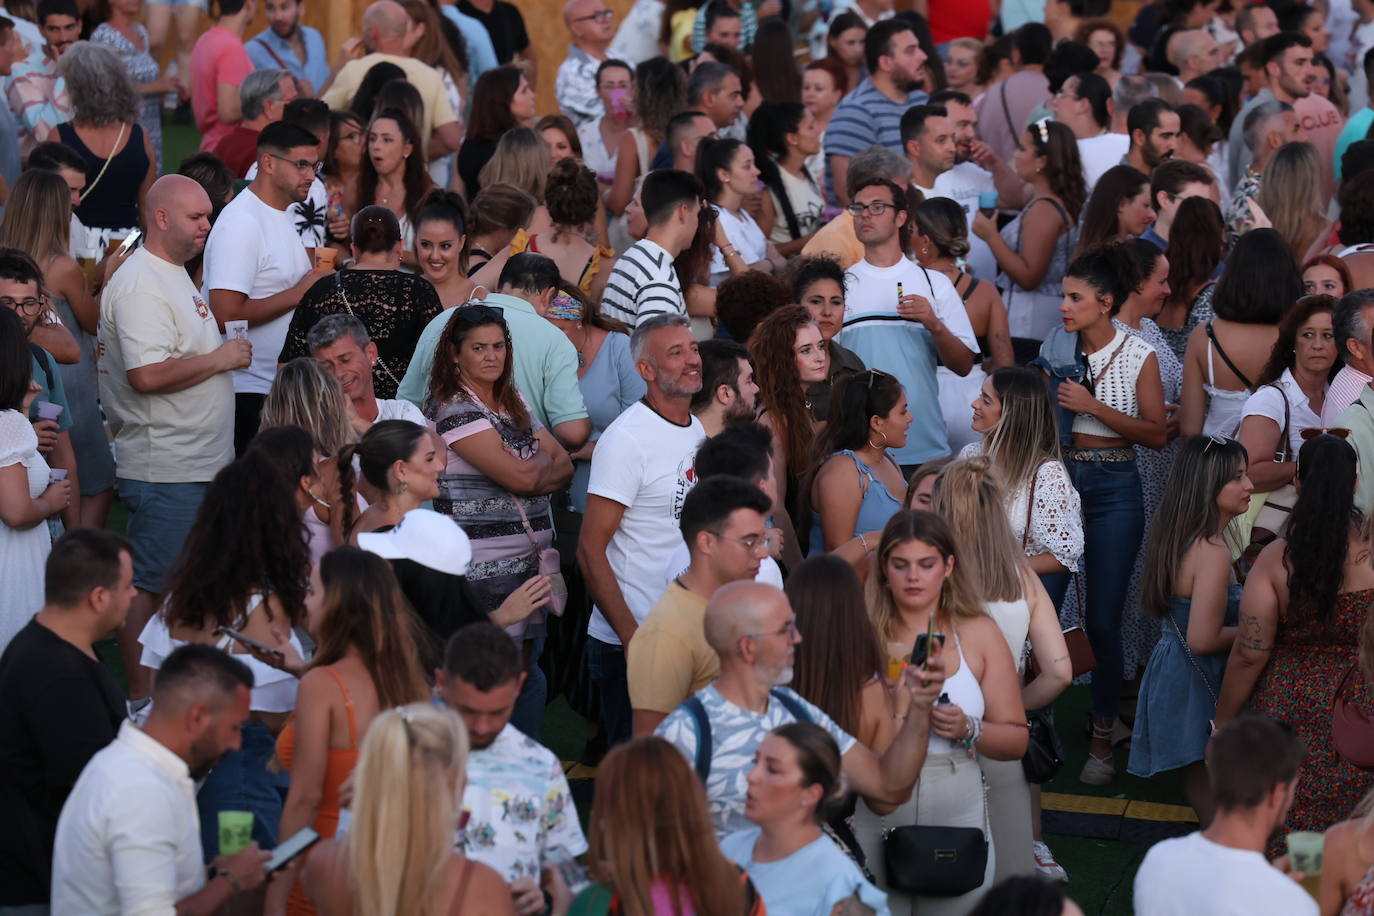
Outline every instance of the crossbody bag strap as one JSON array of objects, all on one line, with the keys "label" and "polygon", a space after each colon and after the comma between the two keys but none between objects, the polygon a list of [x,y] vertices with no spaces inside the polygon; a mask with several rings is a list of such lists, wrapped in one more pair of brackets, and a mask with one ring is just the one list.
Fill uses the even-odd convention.
[{"label": "crossbody bag strap", "polygon": [[266,42],[261,36],[255,40],[272,58],[277,64],[280,69],[287,70],[291,69],[283,60]]},{"label": "crossbody bag strap", "polygon": [[1220,344],[1214,332],[1212,322],[1208,321],[1206,325],[1206,333],[1212,345],[1225,364],[1250,392],[1254,392],[1257,388],[1244,373],[1234,363]]},{"label": "crossbody bag strap", "polygon": [[697,696],[693,695],[683,702],[683,706],[692,718],[696,726],[697,740],[694,768],[704,787],[710,772],[713,748],[710,722],[703,703]]},{"label": "crossbody bag strap", "polygon": [[1169,618],[1182,648],[1192,667],[1197,673],[1215,704],[1218,700],[1218,696],[1196,658],[1189,647],[1185,635],[1179,626],[1172,609],[1170,609]]},{"label": "crossbody bag strap", "polygon": [[1274,460],[1281,463],[1295,460],[1292,452],[1290,435],[1291,421],[1291,408],[1288,398],[1280,384],[1271,385],[1278,391],[1283,401],[1284,411],[1284,423],[1281,431],[1280,448],[1275,450]]},{"label": "crossbody bag strap", "polygon": [[110,154],[105,160],[96,176],[79,195],[79,201],[83,203],[92,192],[105,174],[113,159],[118,153],[128,127],[128,122],[121,122],[120,130]]},{"label": "crossbody bag strap", "polygon": [[1040,468],[1042,466],[1037,466],[1032,473],[1028,495],[1025,523],[1022,539],[1022,552],[1028,547],[1034,501]]},{"label": "crossbody bag strap", "polygon": [[[334,275],[335,287],[347,313],[353,317],[357,317],[348,301],[343,282],[343,271],[337,271]],[[379,356],[376,365],[396,389],[400,388],[400,382]]]}]

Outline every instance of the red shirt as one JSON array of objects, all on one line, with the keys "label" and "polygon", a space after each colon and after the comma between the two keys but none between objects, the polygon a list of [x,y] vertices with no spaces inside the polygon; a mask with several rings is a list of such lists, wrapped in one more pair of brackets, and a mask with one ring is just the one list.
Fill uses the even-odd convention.
[{"label": "red shirt", "polygon": [[981,40],[987,37],[991,14],[989,0],[932,0],[929,4],[929,25],[935,44],[943,44],[958,38],[969,37]]},{"label": "red shirt", "polygon": [[233,127],[219,121],[217,88],[220,83],[238,87],[254,67],[239,36],[222,26],[214,25],[199,37],[193,48],[190,69],[191,102],[195,123],[202,136],[200,151],[211,151]]},{"label": "red shirt", "polygon": [[217,144],[212,151],[239,178],[246,178],[248,170],[256,160],[257,141],[260,131],[236,124]]}]

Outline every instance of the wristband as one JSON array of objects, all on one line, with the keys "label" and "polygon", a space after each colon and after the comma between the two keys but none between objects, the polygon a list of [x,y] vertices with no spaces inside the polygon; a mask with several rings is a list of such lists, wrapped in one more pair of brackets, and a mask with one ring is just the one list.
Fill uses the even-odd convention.
[{"label": "wristband", "polygon": [[242,882],[236,876],[226,869],[215,867],[213,877],[221,877],[227,880],[230,884],[235,894],[241,893],[244,889]]},{"label": "wristband", "polygon": [[739,251],[732,245],[728,245],[721,249],[723,258],[727,259],[733,257],[739,257]]}]

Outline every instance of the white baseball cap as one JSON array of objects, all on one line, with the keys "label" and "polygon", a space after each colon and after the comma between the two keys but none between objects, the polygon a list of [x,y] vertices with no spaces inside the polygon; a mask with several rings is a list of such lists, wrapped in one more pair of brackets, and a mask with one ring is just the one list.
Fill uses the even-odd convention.
[{"label": "white baseball cap", "polygon": [[446,515],[418,507],[406,513],[398,524],[389,531],[358,534],[358,546],[387,559],[407,559],[434,570],[453,575],[462,575],[466,573],[472,557],[470,541],[459,525]]}]

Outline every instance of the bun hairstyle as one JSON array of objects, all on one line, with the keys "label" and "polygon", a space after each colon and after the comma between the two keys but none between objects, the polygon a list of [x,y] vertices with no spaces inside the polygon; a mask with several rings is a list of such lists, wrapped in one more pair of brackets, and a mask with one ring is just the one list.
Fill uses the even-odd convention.
[{"label": "bun hairstyle", "polygon": [[927,200],[917,206],[914,212],[917,232],[930,239],[942,257],[960,258],[966,256],[970,249],[967,218],[961,206],[952,199],[941,197]]},{"label": "bun hairstyle", "polygon": [[353,217],[350,230],[352,242],[360,252],[371,254],[383,253],[389,251],[402,240],[399,222],[394,212],[385,206],[377,205],[368,205],[358,210]]},{"label": "bun hairstyle", "polygon": [[1140,286],[1142,281],[1139,261],[1125,243],[1114,243],[1080,254],[1070,265],[1066,275],[1083,281],[1096,290],[1100,296],[1110,297],[1110,315],[1115,316],[1125,302]]},{"label": "bun hairstyle", "polygon": [[600,202],[595,172],[574,157],[567,157],[555,164],[548,177],[545,193],[545,202],[551,220],[556,226],[569,227],[583,226],[593,222]]},{"label": "bun hairstyle", "polygon": [[841,770],[841,756],[835,740],[826,730],[811,722],[794,722],[772,730],[771,734],[787,742],[796,752],[798,765],[801,771],[801,788],[820,785],[821,795],[814,814],[817,823],[823,823],[827,821],[833,808],[842,802],[840,778]]},{"label": "bun hairstyle", "polygon": [[380,491],[390,492],[389,470],[395,462],[409,460],[426,434],[426,428],[408,420],[383,420],[373,424],[358,442],[344,446],[337,455],[336,464],[340,478],[345,535],[350,533],[356,514],[355,481],[353,458],[357,457],[363,478]]}]

